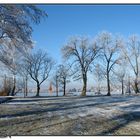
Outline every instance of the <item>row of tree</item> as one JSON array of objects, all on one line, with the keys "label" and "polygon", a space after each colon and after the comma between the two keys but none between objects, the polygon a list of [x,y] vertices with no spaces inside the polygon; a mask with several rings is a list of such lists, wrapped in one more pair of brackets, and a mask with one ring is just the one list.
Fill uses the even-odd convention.
[{"label": "row of tree", "polygon": [[[74,81],[82,79],[83,85],[81,96],[86,96],[88,76],[89,72],[98,74],[98,83],[101,79],[106,78],[107,88],[107,95],[110,96],[111,94],[111,89],[112,75],[116,75],[121,83],[122,85],[122,93],[124,93],[124,83],[126,72],[134,78],[134,82],[132,85],[135,93],[139,93],[139,76],[140,42],[140,38],[136,35],[132,35],[129,39],[125,40],[119,35],[113,35],[108,32],[102,32],[97,35],[92,41],[86,37],[74,37],[68,40],[68,42],[62,48],[62,53],[63,59],[69,64],[63,65],[55,66],[55,61],[46,53],[40,50],[36,53],[32,53],[33,42],[31,36],[33,30],[30,24],[31,22],[36,24],[40,23],[41,18],[44,18],[48,15],[44,11],[33,5],[0,5],[0,60],[5,67],[13,75],[12,86],[10,92],[12,96],[16,93],[17,83],[16,79],[23,76],[25,91],[27,94],[28,77],[32,78],[36,82],[37,88],[37,96],[39,96],[40,87],[43,82],[47,80],[52,70],[55,73],[53,78],[55,82],[53,82],[56,87],[57,95],[58,93],[58,87],[63,84],[64,94],[65,96],[66,92],[66,83],[69,82],[69,78],[72,77]],[[98,66],[95,69],[95,65]]]},{"label": "row of tree", "polygon": [[25,82],[25,91],[27,95],[27,83],[29,76],[36,82],[37,88],[37,92],[36,96],[39,96],[40,88],[41,84],[49,78],[51,71],[53,71],[53,76],[52,81],[56,88],[57,96],[58,94],[58,89],[61,84],[64,90],[64,95],[66,95],[66,83],[70,81],[70,76],[74,80],[78,80],[83,79],[83,87],[81,95],[86,96],[87,87],[87,83],[88,79],[87,78],[88,72],[94,73],[98,78],[98,82],[99,82],[106,78],[107,88],[107,95],[110,96],[111,94],[111,89],[110,84],[112,79],[112,75],[117,76],[122,85],[122,94],[124,94],[124,84],[126,73],[130,75],[135,76],[134,80],[134,84],[132,84],[135,93],[139,93],[139,69],[140,41],[137,35],[132,35],[127,42],[123,39],[117,36],[113,36],[110,32],[102,32],[91,42],[88,38],[82,37],[74,37],[68,41],[66,45],[62,49],[62,55],[67,64],[61,64],[57,66],[54,60],[46,53],[40,50],[33,54],[29,51],[25,53],[20,53],[16,52],[16,48],[13,46],[10,47],[15,51],[10,50],[10,54],[15,54],[10,57],[5,55],[5,61],[2,61],[8,69],[12,72],[13,76],[13,87],[11,92],[11,96],[15,94],[16,84],[16,74],[19,78],[22,76]]},{"label": "row of tree", "polygon": [[98,74],[101,78],[99,80],[103,77],[105,77],[107,82],[107,95],[110,96],[111,94],[111,89],[110,84],[112,75],[117,75],[118,78],[122,85],[122,94],[124,94],[124,79],[127,71],[130,75],[134,76],[134,84],[132,84],[135,93],[139,93],[139,77],[140,69],[139,71],[140,61],[140,38],[136,35],[132,35],[128,40],[124,40],[122,37],[113,35],[111,33],[107,32],[101,32],[95,37],[94,41],[90,42],[88,38],[81,38],[83,37],[78,38],[78,37],[70,39],[66,45],[62,48],[62,53],[65,60],[69,60],[73,63],[73,68],[75,71],[74,76],[75,74],[75,78],[84,80],[83,81],[83,86],[82,95],[84,96],[86,95],[87,83],[87,75],[90,70],[90,72],[95,71],[94,66],[94,65],[98,63],[98,70],[96,70]]}]

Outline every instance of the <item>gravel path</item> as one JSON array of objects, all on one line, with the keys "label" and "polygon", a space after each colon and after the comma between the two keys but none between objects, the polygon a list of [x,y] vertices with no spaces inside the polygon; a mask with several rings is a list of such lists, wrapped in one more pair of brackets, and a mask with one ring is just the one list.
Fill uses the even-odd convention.
[{"label": "gravel path", "polygon": [[6,136],[21,135],[19,136],[28,135],[140,135],[140,96],[115,96],[109,97],[105,96],[97,97],[72,97],[60,97],[26,98],[18,98],[11,100],[7,103],[3,104],[0,104],[0,136]]}]

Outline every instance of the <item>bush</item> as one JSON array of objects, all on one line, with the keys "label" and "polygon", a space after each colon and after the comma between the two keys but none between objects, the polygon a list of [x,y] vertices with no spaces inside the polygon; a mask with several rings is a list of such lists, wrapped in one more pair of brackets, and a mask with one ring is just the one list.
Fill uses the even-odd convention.
[{"label": "bush", "polygon": [[5,81],[4,80],[3,87],[0,91],[0,96],[9,96],[11,92],[12,88],[11,80],[10,79]]}]

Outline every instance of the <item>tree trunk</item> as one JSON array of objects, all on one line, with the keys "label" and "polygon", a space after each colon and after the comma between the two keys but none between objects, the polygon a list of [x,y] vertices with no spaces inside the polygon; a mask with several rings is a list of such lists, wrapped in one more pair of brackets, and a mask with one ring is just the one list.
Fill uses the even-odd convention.
[{"label": "tree trunk", "polygon": [[7,97],[8,96],[9,96],[10,93],[8,88],[9,88],[7,84],[7,78],[5,73],[4,80],[4,91]]},{"label": "tree trunk", "polygon": [[58,96],[58,85],[56,88],[56,96]]},{"label": "tree trunk", "polygon": [[58,80],[56,78],[56,96],[58,96]]},{"label": "tree trunk", "polygon": [[135,89],[135,92],[136,94],[139,93],[138,80],[139,70],[138,61],[138,57],[136,57],[136,77],[134,85]]},{"label": "tree trunk", "polygon": [[82,91],[81,96],[86,96],[87,83],[87,75],[83,75],[83,87]]},{"label": "tree trunk", "polygon": [[139,93],[138,83],[137,78],[134,83],[135,92],[136,94]]},{"label": "tree trunk", "polygon": [[13,97],[15,95],[16,83],[16,78],[14,74],[13,79],[13,88],[11,94]]},{"label": "tree trunk", "polygon": [[124,95],[124,81],[122,79],[122,95]]},{"label": "tree trunk", "polygon": [[23,81],[24,85],[23,89],[24,95],[24,99],[26,97],[25,92],[25,80],[23,76]]},{"label": "tree trunk", "polygon": [[109,76],[109,72],[107,72],[107,89],[108,91],[107,96],[111,96],[110,89],[110,81]]},{"label": "tree trunk", "polygon": [[64,82],[64,90],[63,88],[64,92],[63,96],[67,95],[66,94],[66,82]]},{"label": "tree trunk", "polygon": [[[7,79],[5,74],[4,79],[4,90],[6,93],[7,85],[7,81],[6,83]],[[7,94],[7,96],[8,96],[8,95]]]},{"label": "tree trunk", "polygon": [[100,86],[100,82],[98,78],[98,94],[102,93],[101,92]]},{"label": "tree trunk", "polygon": [[129,76],[128,83],[128,90],[129,96],[131,94],[130,83],[130,78]]},{"label": "tree trunk", "polygon": [[38,82],[37,85],[37,92],[36,96],[39,96],[40,90],[40,86]]},{"label": "tree trunk", "polygon": [[28,96],[28,78],[26,76],[25,83],[25,95]]}]

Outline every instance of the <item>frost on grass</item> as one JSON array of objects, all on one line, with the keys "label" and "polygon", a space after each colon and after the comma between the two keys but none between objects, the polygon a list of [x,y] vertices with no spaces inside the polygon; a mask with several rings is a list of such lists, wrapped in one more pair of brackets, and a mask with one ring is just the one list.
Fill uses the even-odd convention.
[{"label": "frost on grass", "polygon": [[95,97],[65,97],[31,98],[19,98],[11,100],[5,104],[1,104],[0,119],[0,136],[23,135],[139,135],[140,131],[139,127],[140,121],[139,122],[140,116],[140,106],[139,104],[140,100],[140,96],[120,96],[116,96],[108,97],[107,96]]}]

